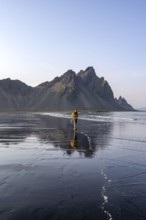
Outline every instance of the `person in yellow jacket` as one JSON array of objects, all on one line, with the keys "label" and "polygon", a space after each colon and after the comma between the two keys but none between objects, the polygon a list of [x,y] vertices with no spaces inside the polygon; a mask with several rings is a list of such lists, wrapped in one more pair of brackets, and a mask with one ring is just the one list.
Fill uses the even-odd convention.
[{"label": "person in yellow jacket", "polygon": [[76,108],[72,113],[71,115],[74,123],[74,131],[77,131],[77,124],[78,116],[78,112]]}]

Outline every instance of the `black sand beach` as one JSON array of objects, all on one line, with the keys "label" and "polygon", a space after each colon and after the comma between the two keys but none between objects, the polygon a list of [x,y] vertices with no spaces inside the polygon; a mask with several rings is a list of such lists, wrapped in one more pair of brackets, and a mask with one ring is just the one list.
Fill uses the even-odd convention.
[{"label": "black sand beach", "polygon": [[[0,215],[0,220],[61,220],[95,219],[104,220],[142,220],[146,219],[146,173],[145,169],[146,165],[146,137],[145,133],[146,127],[146,121],[140,118],[140,113],[102,113],[98,118],[100,120],[86,120],[87,116],[84,114],[82,119],[78,121],[78,132],[74,134],[70,118],[53,117],[46,114],[25,112],[27,113],[0,113]],[[93,118],[97,118],[96,113]]]}]

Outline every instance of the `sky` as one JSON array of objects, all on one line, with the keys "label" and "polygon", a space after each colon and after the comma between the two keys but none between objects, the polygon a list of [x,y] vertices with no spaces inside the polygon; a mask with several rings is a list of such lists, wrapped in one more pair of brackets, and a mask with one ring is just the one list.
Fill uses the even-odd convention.
[{"label": "sky", "polygon": [[142,107],[146,107],[146,100],[145,96],[146,92],[146,0],[0,0],[0,79],[10,78],[20,80],[28,85],[35,86],[43,82],[53,80],[56,76],[60,76],[68,70],[71,69],[78,73],[81,69],[85,70],[88,66],[93,66],[98,77],[103,77],[107,80],[113,91],[115,97],[123,96],[134,108]]}]

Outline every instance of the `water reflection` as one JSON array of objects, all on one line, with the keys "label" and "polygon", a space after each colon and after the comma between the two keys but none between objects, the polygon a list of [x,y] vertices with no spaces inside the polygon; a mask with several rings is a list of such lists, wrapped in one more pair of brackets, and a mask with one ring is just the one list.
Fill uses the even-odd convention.
[{"label": "water reflection", "polygon": [[5,146],[9,147],[10,144],[19,144],[20,142],[24,142],[27,137],[30,136],[33,131],[35,126],[34,126],[36,122],[35,117],[34,118],[31,114],[23,113],[0,113],[0,144]]},{"label": "water reflection", "polygon": [[1,145],[17,144],[25,141],[25,139],[31,136],[37,137],[38,141],[46,145],[51,144],[56,148],[62,149],[64,151],[69,155],[72,155],[75,151],[79,153],[79,155],[83,155],[86,157],[92,157],[97,150],[106,147],[109,140],[110,133],[112,129],[112,123],[105,123],[90,122],[82,120],[79,120],[78,127],[78,131],[76,132],[73,131],[73,126],[69,119],[58,118],[52,117],[45,115],[30,113],[12,113],[10,114],[0,114],[0,141]]},{"label": "water reflection", "polygon": [[70,146],[74,149],[76,149],[78,144],[77,134],[78,133],[74,131],[73,137],[70,142]]}]

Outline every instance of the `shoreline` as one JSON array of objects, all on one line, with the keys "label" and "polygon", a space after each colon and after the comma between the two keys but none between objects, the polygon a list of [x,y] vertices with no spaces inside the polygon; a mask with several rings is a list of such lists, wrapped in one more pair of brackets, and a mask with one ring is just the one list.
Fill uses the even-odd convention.
[{"label": "shoreline", "polygon": [[[55,110],[57,109],[51,110],[49,109],[39,110],[23,109],[9,109],[11,110],[5,109],[0,109],[0,113],[4,113],[15,112],[23,112],[21,113],[26,112],[71,112],[75,109],[60,110]],[[94,109],[96,110],[90,109],[78,109],[79,112],[98,112],[96,113],[101,112],[146,112],[146,111],[142,110],[135,110],[137,109],[131,110],[100,110]]]}]

